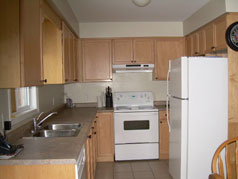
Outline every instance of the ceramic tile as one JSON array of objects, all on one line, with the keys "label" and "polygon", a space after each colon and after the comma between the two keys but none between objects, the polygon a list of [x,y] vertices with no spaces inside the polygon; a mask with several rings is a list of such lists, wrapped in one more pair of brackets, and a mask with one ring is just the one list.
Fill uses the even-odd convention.
[{"label": "ceramic tile", "polygon": [[154,179],[154,175],[153,175],[152,171],[149,171],[141,172],[138,171],[133,173],[135,178],[136,179]]},{"label": "ceramic tile", "polygon": [[116,172],[118,173],[114,173],[114,179],[134,179],[133,173],[131,172]]},{"label": "ceramic tile", "polygon": [[131,162],[132,170],[135,171],[151,171],[151,169],[148,163],[149,162],[143,161],[141,162]]}]

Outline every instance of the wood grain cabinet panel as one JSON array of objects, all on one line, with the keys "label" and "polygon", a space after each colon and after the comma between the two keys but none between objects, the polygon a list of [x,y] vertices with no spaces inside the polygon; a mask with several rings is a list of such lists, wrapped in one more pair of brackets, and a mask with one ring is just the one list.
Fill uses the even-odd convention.
[{"label": "wood grain cabinet panel", "polygon": [[175,37],[173,38],[160,38],[156,40],[156,55],[154,75],[154,79],[157,80],[165,80],[167,79],[167,75],[169,63],[169,60],[175,59],[180,57],[184,55],[185,53],[185,42],[184,38]]},{"label": "wood grain cabinet panel", "polygon": [[98,113],[97,116],[98,117],[97,120],[97,161],[100,162],[105,162],[114,161],[114,130],[113,117],[113,113]]},{"label": "wood grain cabinet panel", "polygon": [[82,48],[83,68],[84,73],[83,77],[85,82],[98,81],[111,81],[112,79],[112,74],[111,53],[111,40],[102,39],[98,40],[93,40],[86,39],[82,40]]},{"label": "wood grain cabinet panel", "polygon": [[188,35],[186,38],[186,45],[187,49],[186,51],[187,55],[186,53],[187,56],[192,56],[193,52],[193,39],[191,35]]},{"label": "wood grain cabinet panel", "polygon": [[134,63],[141,64],[154,64],[154,46],[155,40],[153,39],[144,39],[136,38],[138,39],[134,39]]},{"label": "wood grain cabinet panel", "polygon": [[213,51],[215,49],[214,42],[214,37],[213,24],[208,24],[208,25],[204,27],[205,43],[205,53],[209,53]]},{"label": "wood grain cabinet panel", "polygon": [[169,159],[169,130],[167,120],[167,116],[166,111],[159,111],[159,142],[160,140],[159,147],[159,159]]},{"label": "wood grain cabinet panel", "polygon": [[113,64],[129,64],[133,63],[133,39],[114,39],[112,45],[113,43]]},{"label": "wood grain cabinet panel", "polygon": [[222,17],[217,19],[214,23],[213,27],[214,29],[214,45],[217,51],[218,50],[219,50],[227,48],[225,37],[225,35],[227,24],[226,17],[228,16],[222,16]]}]

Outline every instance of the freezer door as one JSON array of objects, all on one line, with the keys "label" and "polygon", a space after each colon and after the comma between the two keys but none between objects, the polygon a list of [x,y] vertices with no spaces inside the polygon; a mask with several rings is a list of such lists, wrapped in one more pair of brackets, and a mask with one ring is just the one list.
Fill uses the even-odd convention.
[{"label": "freezer door", "polygon": [[169,87],[168,92],[169,90],[169,95],[179,98],[188,98],[188,58],[186,57],[181,57],[181,58],[173,60],[170,61],[170,74]]},{"label": "freezer door", "polygon": [[181,100],[174,98],[170,98],[170,122],[171,126],[170,139],[170,150],[169,157],[170,155],[169,164],[169,171],[173,179],[187,179],[186,172],[187,174],[187,125],[188,121],[187,118],[188,104],[188,100]]}]

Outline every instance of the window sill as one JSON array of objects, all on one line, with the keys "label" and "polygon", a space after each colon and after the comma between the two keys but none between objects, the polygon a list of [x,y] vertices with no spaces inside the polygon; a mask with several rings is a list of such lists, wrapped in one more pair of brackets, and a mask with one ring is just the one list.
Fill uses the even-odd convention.
[{"label": "window sill", "polygon": [[17,113],[13,113],[11,116],[12,125],[14,125],[18,123],[23,121],[24,120],[29,119],[27,118],[32,118],[39,112],[38,109],[31,109],[27,110],[23,112]]}]

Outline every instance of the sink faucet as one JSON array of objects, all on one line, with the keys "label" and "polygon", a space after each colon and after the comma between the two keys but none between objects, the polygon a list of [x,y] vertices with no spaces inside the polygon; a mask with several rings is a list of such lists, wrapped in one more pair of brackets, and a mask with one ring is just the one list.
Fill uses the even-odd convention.
[{"label": "sink faucet", "polygon": [[55,114],[57,114],[57,112],[52,112],[45,117],[39,122],[37,124],[37,122],[40,118],[42,115],[43,114],[45,113],[43,112],[41,112],[37,117],[33,118],[34,131],[33,129],[32,133],[34,133],[39,129],[40,129],[41,126],[40,125],[46,120],[50,117]]}]

